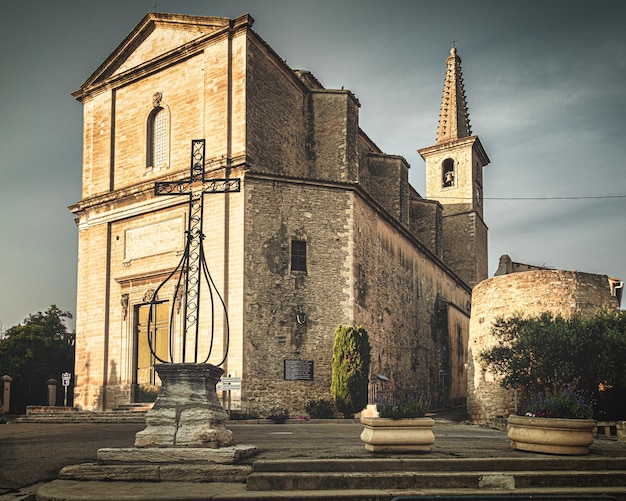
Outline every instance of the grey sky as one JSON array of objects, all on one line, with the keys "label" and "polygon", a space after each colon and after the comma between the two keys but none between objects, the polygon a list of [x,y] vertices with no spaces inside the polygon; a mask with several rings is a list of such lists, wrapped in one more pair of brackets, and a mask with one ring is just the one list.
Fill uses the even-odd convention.
[{"label": "grey sky", "polygon": [[[500,255],[507,252],[514,261],[610,275],[626,279],[626,180],[624,162],[626,155],[626,1],[515,1],[306,0],[158,0],[157,11],[235,17],[247,12],[256,20],[254,28],[292,68],[310,69],[327,88],[350,88],[361,102],[360,126],[383,151],[404,156],[411,165],[410,178],[415,188],[424,196],[424,165],[416,149],[434,145],[445,67],[451,40],[455,38],[462,65],[473,133],[478,135],[492,162],[484,170],[485,219],[489,229],[490,274],[494,273]],[[0,63],[0,321],[5,329],[53,303],[75,314],[77,231],[67,207],[81,198],[82,107],[71,96],[155,4],[153,0],[56,1],[22,0],[3,4]]]}]

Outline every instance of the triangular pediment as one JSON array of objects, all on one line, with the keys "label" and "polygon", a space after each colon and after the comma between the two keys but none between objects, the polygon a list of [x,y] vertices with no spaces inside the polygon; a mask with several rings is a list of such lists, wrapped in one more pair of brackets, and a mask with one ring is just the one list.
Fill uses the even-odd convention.
[{"label": "triangular pediment", "polygon": [[89,89],[117,76],[139,67],[144,66],[150,62],[183,48],[196,40],[205,38],[209,35],[215,34],[229,27],[230,23],[230,18],[168,14],[164,13],[149,13],[142,20],[105,61],[81,86],[82,94]]}]

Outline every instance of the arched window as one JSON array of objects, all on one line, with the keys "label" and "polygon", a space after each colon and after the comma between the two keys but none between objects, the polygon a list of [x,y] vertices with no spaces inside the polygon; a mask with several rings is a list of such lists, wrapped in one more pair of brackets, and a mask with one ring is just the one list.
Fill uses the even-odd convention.
[{"label": "arched window", "polygon": [[442,168],[442,187],[449,187],[454,186],[455,180],[455,171],[454,160],[448,158],[443,161]]},{"label": "arched window", "polygon": [[158,168],[167,165],[167,112],[163,107],[157,106],[150,114],[148,120],[148,144],[147,167]]}]

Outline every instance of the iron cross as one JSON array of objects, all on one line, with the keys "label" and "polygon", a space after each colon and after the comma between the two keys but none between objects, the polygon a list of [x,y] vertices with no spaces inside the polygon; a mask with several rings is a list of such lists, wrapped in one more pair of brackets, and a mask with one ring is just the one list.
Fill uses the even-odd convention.
[{"label": "iron cross", "polygon": [[[185,297],[184,323],[182,329],[183,335],[182,362],[185,362],[187,339],[188,334],[195,336],[195,352],[193,361],[198,362],[199,316],[201,283],[203,272],[210,288],[212,284],[206,264],[203,247],[203,199],[205,194],[216,193],[240,192],[240,178],[224,179],[206,179],[204,166],[205,160],[205,139],[192,140],[190,178],[169,182],[155,182],[154,192],[156,196],[171,195],[185,195],[189,197],[188,228],[186,232],[186,242],[184,254],[180,265],[181,277],[185,280],[179,280],[179,284],[184,287]],[[170,353],[171,351],[173,333],[170,331]],[[213,303],[213,293],[210,299]]]}]

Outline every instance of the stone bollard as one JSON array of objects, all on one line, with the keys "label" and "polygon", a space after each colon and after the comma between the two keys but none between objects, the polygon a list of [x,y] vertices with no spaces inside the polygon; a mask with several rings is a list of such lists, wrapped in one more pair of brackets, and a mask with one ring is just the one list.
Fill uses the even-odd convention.
[{"label": "stone bollard", "polygon": [[5,375],[0,377],[0,381],[2,381],[3,385],[2,403],[2,407],[0,410],[0,414],[8,414],[10,407],[10,387],[12,380],[11,376]]},{"label": "stone bollard", "polygon": [[617,438],[618,442],[622,443],[626,443],[626,421],[618,421],[617,423],[616,430]]},{"label": "stone bollard", "polygon": [[56,397],[58,381],[52,378],[46,382],[48,389],[48,406],[56,406]]}]

